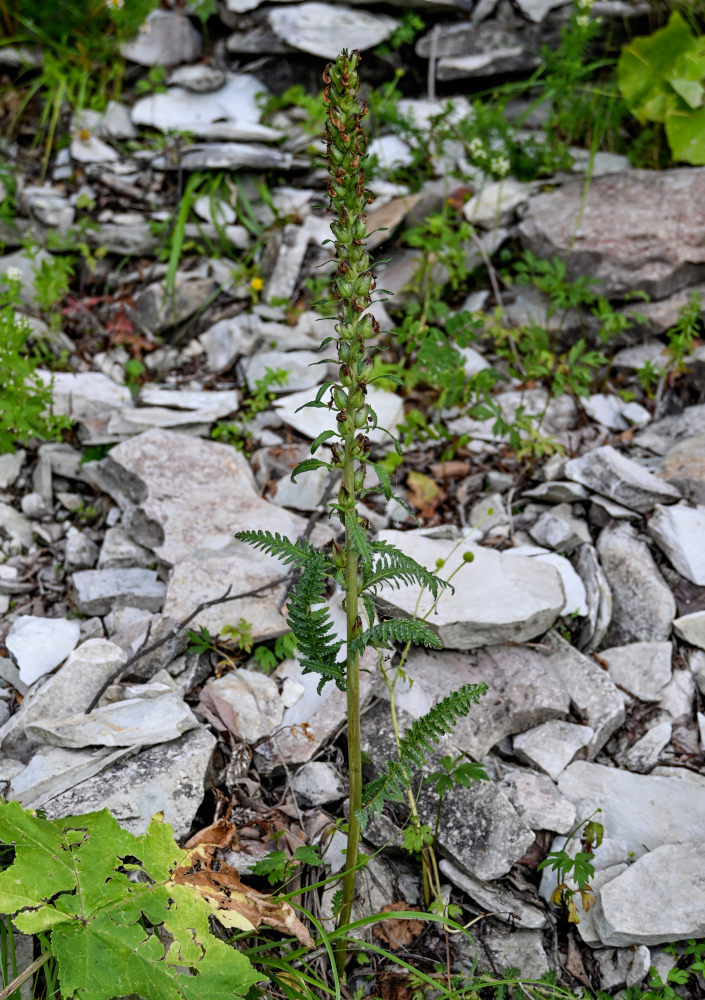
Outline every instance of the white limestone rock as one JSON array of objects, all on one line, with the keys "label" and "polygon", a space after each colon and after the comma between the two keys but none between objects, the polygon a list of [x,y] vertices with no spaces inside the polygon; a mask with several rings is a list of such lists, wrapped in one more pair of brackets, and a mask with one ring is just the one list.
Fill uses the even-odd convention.
[{"label": "white limestone rock", "polygon": [[660,573],[648,547],[637,535],[635,530],[627,523],[607,524],[598,538],[597,547],[603,570],[612,591],[612,618],[605,638],[610,647],[635,641],[664,641],[669,638],[676,613],[676,604],[672,593]]},{"label": "white limestone rock", "polygon": [[[115,499],[124,511],[123,523],[133,540],[153,550],[162,562],[174,565],[194,554],[233,555],[270,566],[271,578],[281,575],[281,565],[277,560],[261,557],[251,547],[232,540],[236,531],[265,528],[291,538],[300,537],[305,527],[305,519],[260,498],[248,460],[232,447],[170,431],[152,430],[119,444],[101,463],[94,463],[93,474],[96,484]],[[313,534],[314,541],[321,542],[331,536],[328,529],[318,527]],[[186,481],[190,485],[186,492],[182,486]]]},{"label": "white limestone rock", "polygon": [[322,805],[341,800],[347,793],[338,771],[333,765],[324,761],[311,761],[301,767],[292,780],[292,787],[297,796],[306,804],[311,806]]},{"label": "white limestone rock", "polygon": [[134,697],[101,706],[86,714],[73,714],[66,716],[53,716],[37,719],[27,725],[27,732],[31,739],[65,748],[80,748],[90,746],[149,746],[174,740],[197,725],[197,720],[180,696],[172,691],[155,697]]},{"label": "white limestone rock", "polygon": [[80,629],[78,621],[21,615],[13,623],[6,637],[5,645],[17,664],[21,681],[27,685],[31,685],[39,678],[52,671],[68,657],[76,646],[80,638]]},{"label": "white limestone rock", "polygon": [[88,813],[107,807],[123,827],[136,834],[143,834],[156,812],[163,812],[165,821],[173,827],[175,838],[180,839],[187,835],[204,794],[204,785],[216,739],[207,729],[199,727],[170,742],[154,746],[130,758],[117,762],[104,771],[56,797],[44,807],[49,818]]},{"label": "white limestone rock", "polygon": [[267,89],[254,75],[244,74],[229,74],[223,86],[212,92],[198,93],[180,86],[172,86],[164,93],[151,94],[135,102],[131,114],[133,124],[157,128],[164,132],[173,129],[186,130],[198,137],[221,141],[235,141],[252,142],[276,140],[282,136],[276,129],[260,124],[261,111],[255,95]]},{"label": "white limestone rock", "polygon": [[551,720],[514,737],[513,748],[518,758],[525,763],[536,765],[555,781],[568,764],[580,756],[584,756],[594,736],[592,728],[558,720]]},{"label": "white limestone rock", "polygon": [[601,889],[593,914],[594,924],[600,939],[604,945],[627,946],[635,944],[654,945],[686,939],[702,937],[705,931],[705,848],[699,835],[694,841],[657,846]]},{"label": "white limestone rock", "polygon": [[558,779],[558,788],[561,793],[576,803],[579,813],[587,815],[595,808],[601,807],[606,836],[625,840],[629,850],[640,856],[647,850],[652,850],[665,844],[683,844],[700,837],[705,819],[705,785],[669,776],[636,774],[623,770],[585,761],[578,761],[569,765]]},{"label": "white limestone rock", "polygon": [[676,635],[683,640],[700,649],[705,650],[705,611],[697,611],[676,618],[673,623],[673,628]]},{"label": "white limestone rock", "polygon": [[511,892],[499,885],[483,881],[463,871],[446,858],[439,861],[439,868],[450,881],[484,909],[500,919],[517,927],[527,929],[540,929],[546,926],[547,922],[545,915],[540,909],[519,899]]},{"label": "white limestone rock", "polygon": [[634,642],[623,646],[611,647],[600,651],[599,656],[606,663],[609,676],[619,687],[624,688],[635,697],[647,702],[658,702],[661,698],[665,685],[672,679],[672,644],[666,640],[660,642]]},{"label": "white limestone rock", "polygon": [[696,585],[705,585],[705,507],[691,507],[679,504],[669,507],[657,506],[648,524],[648,532],[678,572]]},{"label": "white limestone rock", "polygon": [[576,821],[576,809],[574,804],[558,792],[555,783],[548,776],[523,768],[502,766],[499,785],[521,817],[533,830],[545,829],[561,834],[568,834]]},{"label": "white limestone rock", "polygon": [[657,763],[663,750],[671,740],[672,726],[671,721],[665,720],[653,726],[622,755],[622,762],[629,770],[642,773],[649,772]]},{"label": "white limestone rock", "polygon": [[659,503],[674,502],[681,498],[678,490],[659,479],[638,463],[622,454],[609,445],[605,445],[570,461],[565,464],[565,475],[600,494],[640,513],[647,513]]},{"label": "white limestone rock", "polygon": [[[305,436],[313,439],[324,430],[337,428],[336,415],[333,410],[314,408],[298,409],[311,400],[311,390],[305,390],[276,400],[273,404],[281,420]],[[394,433],[398,425],[403,422],[403,400],[393,393],[371,387],[367,393],[366,401],[377,414],[378,427],[368,435],[371,442],[380,443],[387,437],[380,428],[386,428]]]},{"label": "white limestone rock", "polygon": [[267,13],[267,21],[276,35],[288,45],[324,59],[335,59],[342,48],[349,45],[351,39],[355,39],[355,47],[362,51],[375,47],[390,37],[398,23],[395,19],[385,15],[375,14],[340,4],[333,6],[319,2],[306,2],[271,8]]},{"label": "white limestone rock", "polygon": [[[463,567],[454,579],[455,593],[444,593],[428,623],[446,648],[469,649],[510,641],[519,642],[541,635],[556,621],[566,601],[558,570],[533,559],[507,555],[474,545],[467,545],[475,558]],[[383,531],[378,537],[397,546],[430,570],[435,570],[437,559],[449,559],[457,543],[427,538],[417,532]],[[417,611],[423,616],[430,607],[434,599],[426,594],[417,610],[418,587],[403,585],[398,589],[383,585],[377,598],[382,607],[411,616]],[[453,557],[458,563],[464,556],[458,550]],[[450,570],[455,566],[450,562],[445,569]]]},{"label": "white limestone rock", "polygon": [[156,9],[149,13],[136,38],[129,42],[122,43],[120,51],[123,58],[147,67],[162,66],[170,67],[182,63],[192,62],[200,56],[202,45],[202,38],[187,16],[175,11]]},{"label": "white limestone rock", "polygon": [[234,726],[234,730],[245,743],[254,744],[263,737],[270,736],[281,724],[284,708],[276,683],[273,678],[259,672],[243,668],[239,668],[219,678],[209,680],[204,689],[200,712],[204,712],[203,704],[209,707],[214,697],[223,702],[229,707],[231,715],[229,720]]},{"label": "white limestone rock", "polygon": [[77,571],[72,576],[75,605],[82,613],[90,615],[103,615],[116,607],[128,605],[154,612],[161,611],[165,596],[166,589],[165,584],[158,579],[155,571],[138,568],[126,569],[102,569]]},{"label": "white limestone rock", "polygon": [[103,416],[114,410],[118,410],[132,405],[132,399],[129,389],[116,383],[105,375],[98,372],[52,372],[38,369],[37,373],[45,383],[52,385],[53,408],[55,413],[67,415],[75,420],[80,420]]}]

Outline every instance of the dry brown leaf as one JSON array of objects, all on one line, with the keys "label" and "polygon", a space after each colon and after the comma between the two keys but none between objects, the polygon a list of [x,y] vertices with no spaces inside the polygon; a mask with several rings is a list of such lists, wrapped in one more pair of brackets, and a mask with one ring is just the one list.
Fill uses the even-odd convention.
[{"label": "dry brown leaf", "polygon": [[226,927],[256,931],[262,923],[295,938],[308,949],[315,946],[310,934],[289,903],[272,895],[261,893],[242,882],[236,869],[226,863],[214,859],[215,847],[202,843],[189,851],[184,863],[175,869],[169,884],[186,886],[195,891],[211,905],[213,915]]},{"label": "dry brown leaf", "polygon": [[567,954],[564,966],[565,970],[574,978],[579,982],[588,988],[591,988],[591,984],[584,966],[580,950],[572,935],[573,934],[569,934],[567,940]]},{"label": "dry brown leaf", "polygon": [[455,478],[463,478],[470,474],[472,467],[470,462],[456,459],[434,463],[429,467],[432,474],[436,479]]},{"label": "dry brown leaf", "polygon": [[407,476],[408,495],[407,499],[412,506],[417,509],[420,515],[424,517],[431,517],[435,514],[437,505],[446,498],[446,494],[432,478],[420,472],[413,470]]},{"label": "dry brown leaf", "polygon": [[196,832],[184,845],[187,851],[200,845],[209,845],[222,848],[229,848],[236,851],[240,849],[235,824],[224,818],[220,818],[208,826]]},{"label": "dry brown leaf", "polygon": [[[423,931],[423,923],[420,919],[406,918],[399,919],[393,918],[384,921],[373,928],[373,934],[387,944],[394,950],[409,946]],[[404,901],[384,905],[381,912],[405,911],[412,908]]]}]

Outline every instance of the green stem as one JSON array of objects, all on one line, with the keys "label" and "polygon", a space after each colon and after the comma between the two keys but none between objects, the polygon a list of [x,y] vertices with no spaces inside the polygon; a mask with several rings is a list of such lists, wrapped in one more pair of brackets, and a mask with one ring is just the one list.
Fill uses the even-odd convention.
[{"label": "green stem", "polygon": [[[356,869],[359,851],[360,827],[357,813],[362,803],[362,777],[360,715],[359,655],[348,653],[346,668],[347,692],[347,725],[349,788],[349,807],[346,864],[342,902],[337,925],[341,928],[350,922],[356,882]],[[358,612],[358,558],[346,528],[346,552],[345,579],[348,650],[351,641],[360,631]],[[355,497],[354,474],[353,435],[347,434],[344,443],[344,484],[350,496]],[[346,955],[345,943],[336,950],[336,965],[340,975],[343,971]]]}]

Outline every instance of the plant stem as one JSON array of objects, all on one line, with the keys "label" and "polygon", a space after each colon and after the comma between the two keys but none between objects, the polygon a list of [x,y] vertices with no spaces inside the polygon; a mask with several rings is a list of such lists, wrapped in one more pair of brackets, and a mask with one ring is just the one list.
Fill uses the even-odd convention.
[{"label": "plant stem", "polygon": [[[349,924],[354,900],[360,837],[358,813],[362,804],[362,779],[360,727],[359,653],[351,652],[353,640],[363,632],[358,606],[361,560],[364,556],[367,525],[357,512],[357,501],[364,487],[365,467],[369,452],[369,430],[377,421],[366,401],[367,379],[372,364],[366,356],[365,341],[380,330],[371,316],[365,315],[375,284],[366,247],[366,204],[372,198],[363,185],[366,139],[360,123],[367,109],[357,101],[359,53],[343,51],[324,73],[324,99],[327,109],[326,134],[331,205],[338,218],[331,225],[336,251],[337,275],[332,284],[339,307],[336,327],[340,382],[332,388],[330,406],[337,411],[337,443],[332,445],[333,467],[342,470],[343,481],[334,507],[345,530],[345,548],[339,554],[345,592],[347,654],[346,673],[349,789],[349,806],[346,866],[338,927]],[[337,971],[342,974],[346,959],[346,941],[342,939],[335,952]]]}]

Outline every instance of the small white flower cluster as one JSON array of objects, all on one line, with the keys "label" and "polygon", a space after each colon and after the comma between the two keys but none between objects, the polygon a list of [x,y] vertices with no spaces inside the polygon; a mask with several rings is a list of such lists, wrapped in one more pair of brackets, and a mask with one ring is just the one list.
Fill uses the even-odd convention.
[{"label": "small white flower cluster", "polygon": [[18,267],[11,266],[7,268],[5,274],[6,278],[10,283],[21,282],[22,277],[22,273]]},{"label": "small white flower cluster", "polygon": [[505,176],[509,173],[511,166],[510,160],[508,156],[501,152],[494,153],[492,150],[487,148],[482,140],[478,137],[475,137],[469,141],[467,148],[470,156],[481,168],[491,171],[496,176],[501,178]]},{"label": "small white flower cluster", "polygon": [[594,0],[576,0],[576,6],[578,13],[576,17],[576,25],[582,28],[587,27],[591,21],[590,13]]},{"label": "small white flower cluster", "polygon": [[511,166],[509,158],[505,154],[501,154],[490,159],[490,169],[495,175],[501,178],[508,174]]},{"label": "small white flower cluster", "polygon": [[106,3],[109,9],[120,10],[124,8],[124,0],[106,0]]}]

